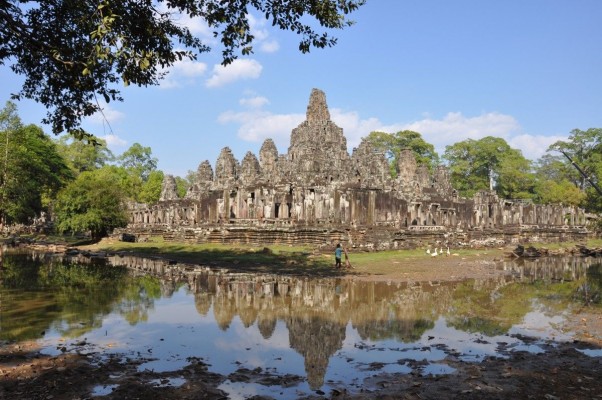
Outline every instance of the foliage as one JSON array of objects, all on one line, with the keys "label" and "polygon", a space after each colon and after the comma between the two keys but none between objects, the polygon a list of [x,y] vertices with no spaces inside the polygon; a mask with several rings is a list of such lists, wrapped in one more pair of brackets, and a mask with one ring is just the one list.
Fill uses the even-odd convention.
[{"label": "foliage", "polygon": [[179,198],[184,198],[190,185],[188,181],[184,178],[177,176],[175,177],[176,185],[176,191]]},{"label": "foliage", "polygon": [[142,195],[153,200],[155,189],[151,186],[157,183],[156,179],[150,186],[146,186],[148,180],[151,174],[156,171],[157,164],[158,160],[152,156],[152,151],[150,147],[145,147],[136,142],[120,156],[116,158],[119,165],[117,173],[121,178],[121,185],[124,190],[125,195],[130,199],[138,202],[142,201]]},{"label": "foliage", "polygon": [[153,204],[158,202],[160,198],[164,176],[164,173],[161,171],[152,171],[149,175],[148,180],[143,184],[140,192],[138,198],[140,202],[149,204]]},{"label": "foliage", "polygon": [[132,324],[144,319],[148,309],[154,307],[154,300],[161,297],[160,285],[157,278],[147,276],[131,277],[125,267],[109,267],[103,262],[85,264],[46,260],[39,257],[26,254],[4,254],[3,279],[0,288],[3,304],[3,317],[0,339],[11,340],[38,339],[45,330],[53,329],[66,337],[78,337],[93,329],[101,327],[104,316],[116,311],[121,313]]},{"label": "foliage", "polygon": [[105,140],[98,138],[95,139],[96,145],[90,145],[80,140],[75,140],[69,135],[62,135],[57,142],[57,148],[59,152],[76,174],[86,171],[90,171],[96,169],[101,168],[114,159],[112,152],[108,148]]},{"label": "foliage", "polygon": [[[553,151],[565,152],[583,171],[588,177],[602,169],[602,128],[591,128],[585,131],[577,129],[572,130],[567,141],[557,141],[548,148],[548,152]],[[575,170],[569,175],[573,178],[573,182],[581,189],[584,189],[589,186],[588,180]],[[568,160],[565,160],[565,163],[571,164]]]},{"label": "foliage", "polygon": [[115,167],[105,167],[97,170],[84,172],[59,193],[54,208],[57,230],[62,233],[69,232],[73,233],[90,231],[92,237],[96,239],[105,236],[108,232],[117,227],[123,227],[129,222],[123,206],[125,200],[122,186],[123,176],[119,174],[119,169]]},{"label": "foliage", "polygon": [[47,205],[48,197],[52,196],[72,177],[71,173],[64,160],[58,152],[55,143],[38,127],[34,125],[23,126],[17,114],[16,106],[12,103],[8,102],[5,108],[0,113],[0,222],[7,223],[27,223],[32,218],[44,211]]},{"label": "foliage", "polygon": [[316,23],[325,30],[344,29],[354,23],[346,17],[364,4],[365,0],[301,0],[285,2],[266,0],[248,0],[230,1],[212,0],[102,1],[54,0],[41,1],[8,0],[0,2],[0,64],[9,61],[14,72],[25,77],[23,86],[15,98],[29,98],[41,103],[49,110],[43,122],[51,124],[54,134],[69,130],[78,138],[95,139],[79,128],[81,119],[101,110],[97,98],[108,102],[122,99],[116,84],[145,86],[157,84],[164,71],[183,59],[196,59],[197,55],[212,50],[180,22],[182,15],[203,20],[213,32],[223,48],[222,52],[223,64],[230,64],[239,54],[252,54],[254,37],[251,32],[249,8],[255,10],[278,28],[291,31],[301,36],[299,48],[302,53],[309,52],[311,47],[322,48],[336,45],[336,39],[323,32],[315,32]]},{"label": "foliage", "polygon": [[150,147],[145,147],[135,142],[130,148],[117,158],[119,164],[135,177],[139,177],[143,182],[147,181],[150,173],[156,170],[158,160],[152,156],[152,151]]},{"label": "foliage", "polygon": [[478,190],[489,190],[490,182],[494,183],[494,188],[503,196],[509,198],[530,198],[534,189],[535,181],[530,171],[531,167],[530,161],[524,158],[520,150],[511,148],[504,139],[488,136],[478,140],[469,139],[447,146],[443,157],[449,164],[453,186],[458,189],[463,196],[472,197]]},{"label": "foliage", "polygon": [[536,186],[536,178],[532,170],[532,165],[531,161],[524,158],[519,150],[513,150],[506,153],[500,160],[497,172],[496,186],[496,190],[499,195],[505,198],[514,199],[533,199],[534,193]]},{"label": "foliage", "polygon": [[544,204],[561,204],[577,206],[583,203],[586,194],[568,180],[564,179],[559,181],[553,180],[543,180],[538,182],[536,193],[537,193],[536,202]]},{"label": "foliage", "polygon": [[369,134],[366,140],[378,149],[384,152],[390,163],[390,168],[393,176],[397,176],[397,170],[398,160],[401,150],[408,148],[412,150],[416,158],[418,164],[427,165],[431,171],[439,162],[439,156],[435,150],[433,145],[424,141],[420,133],[406,130],[392,134],[374,131]]},{"label": "foliage", "polygon": [[186,180],[188,186],[191,186],[196,182],[197,176],[198,175],[197,171],[192,170],[188,170],[186,175],[184,179]]},{"label": "foliage", "polygon": [[[572,130],[567,141],[559,141],[555,143],[548,148],[548,152],[555,151],[567,154],[572,160],[583,172],[585,175],[584,177],[568,159],[561,156],[556,157],[555,171],[558,176],[570,181],[578,188],[586,193],[581,204],[589,211],[602,212],[602,195],[596,191],[590,181],[600,186],[600,178],[602,175],[602,128],[590,128],[585,131],[577,129]],[[546,166],[550,166],[549,162]]]}]

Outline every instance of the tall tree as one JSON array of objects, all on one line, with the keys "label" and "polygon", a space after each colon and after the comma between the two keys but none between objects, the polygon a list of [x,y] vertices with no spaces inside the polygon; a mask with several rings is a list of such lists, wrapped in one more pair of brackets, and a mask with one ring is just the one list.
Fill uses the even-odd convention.
[{"label": "tall tree", "polygon": [[531,166],[529,161],[525,159],[520,151],[509,146],[504,139],[489,136],[478,140],[468,139],[446,147],[443,157],[449,165],[453,184],[460,192],[464,196],[470,197],[480,190],[488,190],[492,184],[504,197],[513,198],[517,196],[521,198],[531,197],[535,182],[530,170]]},{"label": "tall tree", "polygon": [[555,143],[548,148],[548,152],[556,151],[568,155],[579,168],[583,171],[583,175],[569,162],[567,158],[562,159],[565,164],[564,171],[567,171],[564,178],[570,180],[581,190],[586,194],[581,205],[590,211],[597,212],[602,212],[602,197],[594,187],[591,182],[599,187],[602,186],[602,128],[590,128],[585,131],[578,129],[572,130],[567,141],[559,141]]},{"label": "tall tree", "polygon": [[105,140],[98,138],[95,139],[96,143],[93,147],[80,140],[74,140],[72,136],[68,135],[62,135],[57,142],[57,147],[59,152],[68,163],[69,165],[76,174],[86,171],[97,169],[102,167],[114,159],[114,155],[108,148]]},{"label": "tall tree", "polygon": [[577,206],[582,206],[587,194],[565,178],[560,180],[539,180],[536,189],[536,196],[535,200],[539,203],[546,204],[561,204]]},{"label": "tall tree", "polygon": [[123,176],[119,174],[119,168],[109,166],[96,170],[83,172],[72,182],[59,193],[54,205],[54,212],[57,230],[61,233],[72,233],[89,232],[94,239],[98,239],[104,236],[116,227],[122,227],[126,225],[128,220],[124,205],[126,200],[123,188]]},{"label": "tall tree", "polygon": [[384,152],[390,164],[392,175],[396,176],[396,171],[399,155],[402,150],[408,148],[414,152],[418,164],[426,165],[431,169],[439,164],[439,156],[435,150],[433,145],[425,141],[422,137],[420,133],[408,130],[404,130],[392,134],[388,133],[375,131],[370,133],[366,139],[378,149]]},{"label": "tall tree", "polygon": [[[572,130],[567,141],[557,141],[548,148],[548,152],[555,151],[566,153],[585,173],[589,177],[595,179],[600,179],[597,171],[602,163],[602,128],[591,128],[585,131],[578,129]],[[569,176],[580,189],[585,189],[591,185],[585,177],[584,177],[575,169],[571,167],[573,173]],[[570,164],[567,159],[564,159],[566,165]]]},{"label": "tall tree", "polygon": [[155,170],[150,173],[147,181],[143,184],[138,197],[138,201],[149,204],[153,204],[159,201],[161,193],[164,176],[163,171]]},{"label": "tall tree", "polygon": [[64,160],[57,151],[55,143],[43,132],[41,128],[34,125],[23,126],[18,116],[16,106],[9,102],[0,113],[0,154],[2,158],[0,180],[0,223],[25,223],[46,209],[49,200],[68,180],[72,179],[72,175]]},{"label": "tall tree", "polygon": [[139,177],[143,182],[147,181],[150,173],[156,169],[158,160],[152,156],[152,151],[150,147],[145,147],[138,143],[134,143],[130,148],[117,158],[119,164],[133,175]]},{"label": "tall tree", "polygon": [[[122,100],[117,83],[145,86],[157,84],[164,69],[183,59],[196,59],[197,55],[210,51],[210,47],[179,21],[181,15],[203,20],[221,44],[223,63],[228,65],[240,54],[252,54],[254,37],[250,28],[250,10],[254,10],[278,28],[291,31],[301,36],[299,50],[306,54],[312,47],[321,48],[336,45],[336,38],[329,36],[328,31],[342,29],[354,24],[346,17],[364,4],[366,0],[297,0],[293,1],[247,0],[228,1],[216,0],[93,1],[63,0],[30,1],[26,0],[1,0],[0,5],[0,64],[11,62],[12,71],[25,77],[25,83],[15,98],[29,98],[41,103],[49,110],[43,122],[51,124],[54,133],[69,131],[78,137],[94,138],[78,129],[82,118],[100,110],[97,97],[106,101]],[[324,32],[315,31],[318,24]]]},{"label": "tall tree", "polygon": [[183,199],[186,194],[188,189],[191,185],[189,184],[188,180],[179,176],[175,176],[176,184],[176,191],[179,197]]}]

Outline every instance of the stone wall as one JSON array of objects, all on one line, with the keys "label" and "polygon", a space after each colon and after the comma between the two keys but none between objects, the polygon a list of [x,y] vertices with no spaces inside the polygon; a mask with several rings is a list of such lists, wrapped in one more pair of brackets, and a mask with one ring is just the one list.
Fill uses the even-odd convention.
[{"label": "stone wall", "polygon": [[292,244],[309,243],[330,245],[334,241],[344,241],[357,246],[369,248],[413,247],[425,243],[467,243],[489,239],[493,241],[566,240],[584,237],[587,233],[588,216],[579,208],[559,205],[541,205],[499,198],[495,192],[480,191],[471,199],[461,198],[451,186],[448,169],[439,166],[431,173],[426,166],[418,165],[410,149],[403,150],[398,161],[398,177],[392,180],[386,157],[364,141],[349,155],[343,130],[330,120],[325,94],[314,88],[311,93],[305,121],[292,131],[288,153],[280,155],[273,141],[269,138],[263,143],[258,158],[249,151],[240,164],[227,146],[219,154],[213,170],[208,160],[199,165],[196,179],[183,200],[178,198],[173,177],[166,176],[160,202],[153,205],[139,204],[131,205],[128,231],[142,237],[160,233],[167,239],[201,242],[286,243]]}]

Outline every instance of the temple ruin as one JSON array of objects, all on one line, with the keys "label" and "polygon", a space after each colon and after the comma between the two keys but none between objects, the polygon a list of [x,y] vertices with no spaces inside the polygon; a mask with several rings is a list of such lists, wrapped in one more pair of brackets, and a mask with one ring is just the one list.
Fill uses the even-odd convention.
[{"label": "temple ruin", "polygon": [[476,243],[497,245],[503,243],[526,241],[571,240],[587,235],[588,218],[582,210],[574,206],[533,204],[529,202],[499,198],[494,191],[480,191],[472,198],[462,198],[452,186],[447,168],[441,165],[432,171],[417,162],[411,150],[403,150],[399,157],[397,178],[392,179],[386,156],[364,141],[349,155],[343,130],[331,120],[324,92],[314,88],[311,93],[305,121],[292,130],[287,154],[280,154],[271,138],[264,141],[258,156],[249,151],[239,163],[228,146],[221,150],[213,169],[209,161],[203,161],[198,168],[196,180],[183,199],[178,197],[174,178],[166,175],[160,200],[156,205],[137,204],[130,207],[130,222],[126,231],[140,237],[162,235],[167,240],[181,240],[194,242],[275,243],[330,245],[338,241],[354,246],[371,249],[404,248],[420,246],[429,243],[445,243],[456,246]]}]

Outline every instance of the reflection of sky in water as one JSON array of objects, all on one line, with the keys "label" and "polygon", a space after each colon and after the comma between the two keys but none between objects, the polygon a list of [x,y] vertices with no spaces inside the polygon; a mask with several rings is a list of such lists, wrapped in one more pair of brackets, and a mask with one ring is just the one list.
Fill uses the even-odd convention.
[{"label": "reflection of sky in water", "polygon": [[552,339],[556,340],[567,341],[572,339],[572,334],[563,332],[558,328],[564,320],[564,312],[560,315],[549,315],[545,310],[544,306],[536,301],[532,301],[532,311],[527,313],[524,317],[522,323],[514,325],[509,331],[510,334],[517,334],[534,337],[542,339]]},{"label": "reflection of sky in water", "polygon": [[[264,339],[257,326],[257,322],[246,329],[238,317],[233,318],[227,330],[219,329],[212,309],[205,315],[199,314],[195,307],[193,295],[183,288],[170,297],[157,300],[146,321],[132,325],[117,314],[109,314],[103,321],[102,327],[84,335],[87,342],[106,352],[121,352],[148,360],[138,367],[139,371],[165,372],[178,370],[189,364],[189,357],[197,357],[210,366],[208,370],[228,376],[240,368],[255,369],[274,375],[290,374],[306,378],[304,357],[290,346],[289,332],[285,321],[279,320],[269,339]],[[441,362],[451,354],[463,361],[478,362],[486,356],[504,357],[499,352],[500,343],[512,351],[543,352],[535,343],[525,344],[520,339],[507,335],[487,336],[480,333],[465,332],[447,325],[446,319],[441,316],[415,342],[405,343],[392,339],[376,340],[362,339],[351,323],[347,323],[342,346],[330,357],[321,389],[326,393],[340,386],[360,388],[365,379],[380,373],[408,374],[414,371],[423,375],[451,374],[455,369]],[[235,399],[259,395],[281,398],[293,398],[313,392],[307,381],[291,385],[265,385],[227,380],[219,387]],[[520,334],[543,338],[553,337],[566,340],[567,336],[555,328],[562,320],[562,316],[546,316],[535,302],[534,309],[526,315],[523,321],[510,329],[509,334]],[[46,353],[57,354],[59,337],[55,330],[45,336]],[[110,393],[115,385],[95,386],[91,395],[100,396]],[[184,382],[172,377],[165,385],[179,386]],[[63,342],[69,350],[70,344],[83,338]]]},{"label": "reflection of sky in water", "polygon": [[117,384],[110,384],[106,385],[98,385],[93,388],[91,392],[91,396],[95,397],[104,396],[112,393],[119,385]]},{"label": "reflection of sky in water", "polygon": [[[545,352],[542,342],[572,340],[572,333],[561,332],[566,310],[552,311],[537,300],[531,300],[529,311],[506,332],[493,336],[459,329],[458,321],[483,318],[495,325],[497,315],[474,316],[471,309],[464,315],[454,315],[450,304],[454,301],[464,301],[464,297],[453,298],[453,287],[448,292],[429,292],[435,303],[439,300],[438,293],[450,295],[447,306],[437,309],[437,304],[423,302],[419,290],[390,287],[389,292],[376,286],[366,289],[354,282],[341,291],[341,286],[315,285],[291,300],[300,306],[289,304],[284,312],[268,315],[277,320],[266,336],[266,329],[260,330],[259,318],[246,316],[253,322],[246,328],[241,317],[241,310],[229,304],[207,300],[204,314],[199,313],[194,295],[184,287],[163,298],[154,300],[146,320],[132,324],[116,311],[104,316],[101,327],[90,331],[78,338],[62,339],[57,331],[66,327],[57,321],[54,329],[48,329],[42,341],[46,354],[60,354],[62,345],[70,352],[76,343],[85,340],[87,351],[99,351],[103,353],[123,353],[124,357],[143,359],[137,371],[167,372],[180,370],[191,363],[190,358],[197,358],[209,365],[209,371],[227,376],[243,368],[272,376],[292,375],[301,378],[290,382],[271,381],[270,385],[255,382],[256,375],[241,383],[233,377],[224,381],[220,387],[233,399],[242,399],[256,395],[277,398],[295,398],[316,392],[316,381],[320,390],[327,394],[333,389],[347,388],[351,391],[362,388],[365,380],[379,374],[415,374],[428,375],[453,374],[456,370],[445,363],[449,359],[478,363],[486,357],[506,357],[505,351]],[[249,300],[241,294],[264,295],[251,285],[237,287],[231,293],[223,292],[239,301]],[[359,310],[355,320],[347,318],[337,319],[335,307],[362,308],[366,300],[366,310]],[[152,385],[180,386],[184,383],[183,377],[148,382]],[[117,386],[108,384],[93,388],[92,397],[110,394]],[[260,314],[262,305],[281,307],[283,302],[261,303],[259,298],[252,298],[254,311]],[[320,379],[310,381],[307,371],[314,363]],[[579,350],[593,357],[602,357],[602,350]],[[218,326],[219,311],[231,315],[221,315],[223,330]],[[502,301],[500,290],[490,301]],[[332,336],[330,344],[323,343],[328,334]],[[378,315],[371,314],[373,310],[389,312]],[[524,342],[522,336],[534,338]],[[483,305],[484,313],[491,312]],[[203,293],[205,300],[211,296]]]}]

